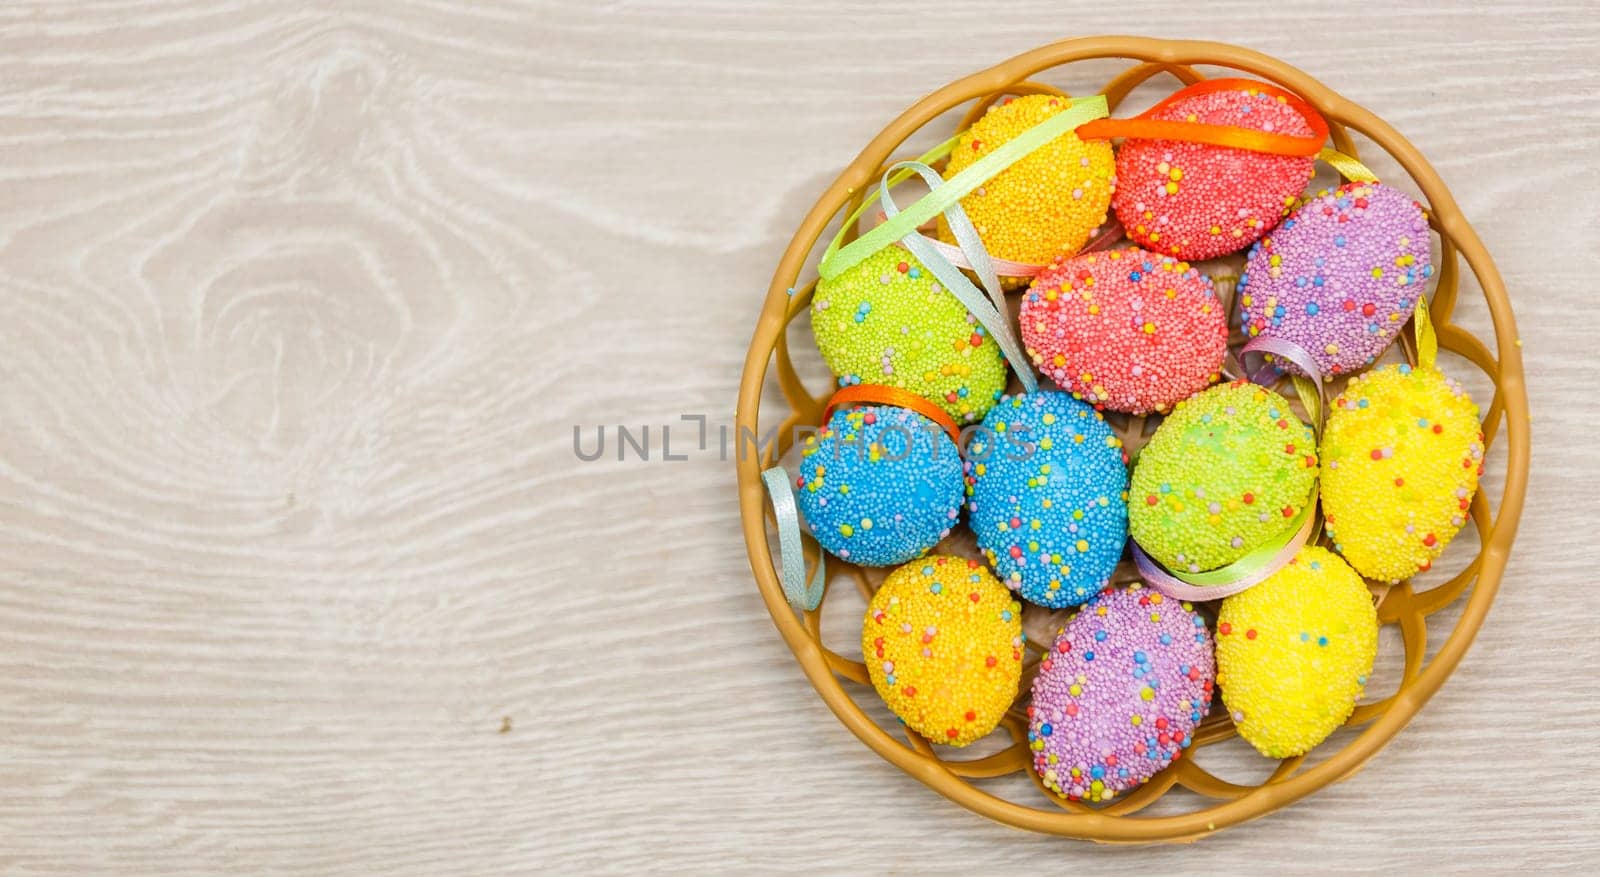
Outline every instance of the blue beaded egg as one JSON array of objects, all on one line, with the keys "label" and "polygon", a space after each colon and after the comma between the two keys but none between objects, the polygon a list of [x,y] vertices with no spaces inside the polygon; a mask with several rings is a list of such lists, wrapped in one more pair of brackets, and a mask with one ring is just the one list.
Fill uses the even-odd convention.
[{"label": "blue beaded egg", "polygon": [[980,547],[1001,581],[1031,603],[1053,608],[1081,605],[1106,585],[1122,554],[1128,533],[1126,502],[1128,474],[1122,442],[1093,407],[1060,391],[1004,396],[990,412],[969,446],[965,468],[970,521]]},{"label": "blue beaded egg", "polygon": [[834,412],[820,432],[806,438],[795,486],[799,506],[810,531],[824,549],[841,559],[864,566],[892,566],[920,557],[947,535],[958,520],[962,494],[962,469],[959,451],[947,433],[931,420],[912,411],[892,406],[867,406]]}]

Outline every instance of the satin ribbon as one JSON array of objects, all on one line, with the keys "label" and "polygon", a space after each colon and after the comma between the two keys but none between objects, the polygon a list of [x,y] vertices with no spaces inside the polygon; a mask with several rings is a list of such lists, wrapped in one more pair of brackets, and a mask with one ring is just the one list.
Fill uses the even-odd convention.
[{"label": "satin ribbon", "polygon": [[779,539],[780,581],[789,604],[805,611],[813,611],[819,606],[826,587],[825,554],[819,550],[814,574],[808,583],[805,574],[798,510],[789,473],[781,466],[774,466],[762,472],[761,477],[775,514]]},{"label": "satin ribbon", "polygon": [[[1004,277],[1032,278],[1052,266],[1048,264],[1035,264],[990,257],[997,273]],[[1122,240],[1124,233],[1122,226],[1113,219],[1102,233],[1079,250],[1076,255],[1098,252],[1111,246]],[[973,267],[960,248],[924,235],[924,239],[957,268],[969,269]]]},{"label": "satin ribbon", "polygon": [[[976,230],[958,200],[945,207],[944,215],[960,249],[984,286],[988,296],[987,301],[968,278],[914,228],[899,241],[976,317],[991,339],[998,343],[1026,392],[1033,393],[1038,389],[1034,370],[1010,327],[1009,312],[996,270]],[[933,168],[918,161],[905,161],[892,166],[880,181],[879,194],[886,217],[885,226],[902,214],[892,197],[890,177],[902,169],[919,174],[930,188],[930,195],[939,193],[947,184]]]},{"label": "satin ribbon", "polygon": [[1413,318],[1413,327],[1417,350],[1418,366],[1425,368],[1435,368],[1438,350],[1437,336],[1432,324],[1426,297],[1419,293],[1416,307]]},{"label": "satin ribbon", "polygon": [[881,404],[909,409],[932,421],[947,433],[951,439],[959,444],[961,432],[954,420],[942,409],[922,396],[892,386],[864,384],[842,388],[835,392],[825,405],[821,417],[821,424],[826,426],[836,408],[861,404]]},{"label": "satin ribbon", "polygon": [[[1307,543],[1313,533],[1319,489],[1314,483],[1308,499],[1283,533],[1230,564],[1215,570],[1198,573],[1172,572],[1164,568],[1130,538],[1131,553],[1142,578],[1156,590],[1176,599],[1198,601],[1221,599],[1241,592],[1261,582],[1290,562]],[[1296,387],[1320,443],[1326,400],[1320,369],[1311,354],[1298,344],[1283,339],[1256,336],[1240,352],[1240,368],[1248,373],[1245,357],[1252,353],[1269,354],[1295,364],[1306,372],[1306,376],[1296,378]],[[1263,365],[1251,378],[1253,383],[1263,383],[1276,376],[1276,367]]]},{"label": "satin ribbon", "polygon": [[[824,250],[819,267],[819,276],[822,276],[822,266],[832,264],[843,244],[843,239],[850,229],[854,227],[864,213],[879,197],[880,188],[867,193],[860,204],[843,220],[840,228]],[[959,132],[945,141],[916,157],[914,161],[930,164],[949,155],[959,141],[964,132]],[[905,170],[890,176],[888,184],[892,187],[915,175],[911,171]],[[828,276],[834,276],[846,269],[834,269]]]},{"label": "satin ribbon", "polygon": [[1363,164],[1355,158],[1330,147],[1322,149],[1318,154],[1318,159],[1331,166],[1347,179],[1353,182],[1377,182],[1378,178]]},{"label": "satin ribbon", "polygon": [[[1081,138],[1109,138],[1178,140],[1280,155],[1309,157],[1318,155],[1329,134],[1327,123],[1311,105],[1297,95],[1269,83],[1241,78],[1205,79],[1179,90],[1136,117],[1125,119],[1099,119],[1083,125],[1076,131]],[[1281,100],[1303,117],[1312,133],[1308,135],[1289,135],[1233,126],[1174,120],[1160,120],[1151,117],[1179,101],[1211,91],[1254,89]]]},{"label": "satin ribbon", "polygon": [[1091,120],[1105,117],[1110,112],[1103,94],[1081,98],[1063,98],[1071,101],[1071,106],[1024,131],[965,168],[902,212],[842,248],[835,247],[843,237],[837,237],[824,253],[818,272],[822,279],[829,280],[848,270],[870,255],[913,232],[925,222],[944,212],[998,173],[1045,144]]},{"label": "satin ribbon", "polygon": [[1132,556],[1143,580],[1158,591],[1175,599],[1193,601],[1217,600],[1239,593],[1261,582],[1290,562],[1309,540],[1313,530],[1318,493],[1314,486],[1309,499],[1293,521],[1294,527],[1285,531],[1285,535],[1258,548],[1231,564],[1205,573],[1170,573],[1152,558],[1133,540],[1129,540]]}]

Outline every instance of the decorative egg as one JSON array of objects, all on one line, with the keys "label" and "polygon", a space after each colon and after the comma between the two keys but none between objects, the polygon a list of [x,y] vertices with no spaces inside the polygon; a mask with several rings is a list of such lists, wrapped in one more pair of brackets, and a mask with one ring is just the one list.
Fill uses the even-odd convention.
[{"label": "decorative egg", "polygon": [[1003,396],[970,441],[965,463],[971,525],[979,547],[1004,583],[1031,603],[1056,608],[1080,604],[1106,585],[1122,553],[1127,539],[1126,494],[1128,479],[1123,446],[1099,412],[1059,391]]},{"label": "decorative egg", "polygon": [[1177,404],[1141,451],[1134,467],[1128,498],[1130,534],[1143,550],[1170,569],[1189,572],[1210,571],[1237,560],[1286,531],[1309,500],[1318,472],[1315,434],[1291,411],[1288,401],[1273,391],[1242,381],[1213,387]]},{"label": "decorative egg", "polygon": [[1106,588],[1069,620],[1039,665],[1028,710],[1030,747],[1035,771],[1048,789],[1070,800],[1104,801],[1140,785],[1177,759],[1192,742],[1193,731],[1210,709],[1214,672],[1213,640],[1204,622],[1189,603],[1181,603],[1136,583],[1125,589]]},{"label": "decorative egg", "polygon": [[[1068,131],[1016,161],[964,198],[961,202],[991,257],[1043,265],[1058,256],[1075,254],[1107,219],[1107,210],[1115,185],[1113,152],[1109,141],[1099,139],[1083,140]],[[962,134],[949,159],[945,176],[952,177],[1021,133],[1073,105],[1071,98],[1047,94],[1009,98],[991,107],[982,118]],[[940,235],[947,241],[954,241],[944,217],[939,218]]]},{"label": "decorative egg", "polygon": [[1020,319],[1022,342],[1040,373],[1071,393],[1099,407],[1140,414],[1167,409],[1220,379],[1228,337],[1226,316],[1209,279],[1185,263],[1137,248],[1078,256],[1052,265],[1038,276],[1022,300]]},{"label": "decorative egg", "polygon": [[1221,602],[1216,639],[1217,683],[1240,736],[1269,758],[1285,758],[1304,754],[1324,740],[1349,718],[1372,670],[1377,650],[1378,624],[1372,596],[1354,570],[1324,547],[1306,546],[1288,564],[1258,584]]},{"label": "decorative egg", "polygon": [[1322,499],[1326,530],[1336,549],[1363,576],[1386,582],[1398,582],[1427,569],[1466,522],[1482,469],[1484,447],[1477,407],[1460,385],[1434,368],[1390,365],[1352,377],[1332,406],[1322,441]]},{"label": "decorative egg", "polygon": [[874,688],[903,723],[932,742],[962,747],[991,733],[1019,693],[1024,641],[1021,625],[1021,606],[978,561],[959,557],[933,555],[894,569],[870,601],[863,624],[862,651]]},{"label": "decorative egg", "polygon": [[[1194,262],[1241,250],[1277,225],[1314,175],[1314,159],[1174,140],[1128,139],[1121,145],[1117,160],[1118,188],[1112,205],[1129,238],[1149,249]],[[1184,95],[1151,113],[1148,118],[1164,121],[1185,121],[1252,129],[1294,136],[1311,136],[1314,132],[1303,116],[1283,100],[1255,87],[1243,86]]]},{"label": "decorative egg", "polygon": [[902,388],[934,402],[960,423],[977,422],[1003,392],[1008,374],[999,346],[953,293],[947,291],[912,254],[897,247],[886,247],[829,281],[819,281],[811,309],[813,332],[821,354],[842,387],[864,383]]},{"label": "decorative egg", "polygon": [[[1238,283],[1241,321],[1247,335],[1291,340],[1309,352],[1325,376],[1350,372],[1372,363],[1394,340],[1413,312],[1432,269],[1428,224],[1419,204],[1406,194],[1377,182],[1347,184],[1311,199],[1279,227],[1250,250],[1247,266]],[[1279,364],[1288,372],[1303,373],[1299,367],[1287,362]]]},{"label": "decorative egg", "polygon": [[918,413],[892,406],[866,406],[834,412],[822,429],[804,440],[796,487],[797,501],[809,530],[823,548],[838,558],[865,566],[894,566],[922,555],[947,535],[957,522],[962,496],[962,462],[956,445],[940,427]]}]

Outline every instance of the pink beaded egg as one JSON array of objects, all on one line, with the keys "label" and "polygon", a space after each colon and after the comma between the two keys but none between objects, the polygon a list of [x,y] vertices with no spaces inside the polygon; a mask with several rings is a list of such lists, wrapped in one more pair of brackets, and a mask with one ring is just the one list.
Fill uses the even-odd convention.
[{"label": "pink beaded egg", "polygon": [[1226,352],[1227,320],[1210,279],[1184,262],[1135,247],[1059,260],[1036,278],[1021,304],[1020,322],[1023,345],[1041,374],[1095,407],[1138,414],[1164,410],[1219,380]]},{"label": "pink beaded egg", "polygon": [[[1315,173],[1313,157],[1285,155],[1180,140],[1127,139],[1118,152],[1113,207],[1129,238],[1149,249],[1196,262],[1244,249],[1279,223]],[[1231,80],[1223,87],[1187,89],[1142,117],[1156,121],[1192,122],[1294,136],[1315,136],[1315,128],[1279,90],[1246,80]]]}]

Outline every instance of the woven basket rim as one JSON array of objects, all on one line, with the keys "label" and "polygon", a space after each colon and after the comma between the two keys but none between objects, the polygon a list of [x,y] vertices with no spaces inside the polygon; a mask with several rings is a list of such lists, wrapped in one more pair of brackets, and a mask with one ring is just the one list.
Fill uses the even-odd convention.
[{"label": "woven basket rim", "polygon": [[1183,79],[1190,65],[1221,66],[1263,78],[1303,96],[1331,122],[1335,147],[1354,153],[1348,130],[1358,131],[1394,157],[1423,192],[1437,232],[1467,261],[1486,299],[1495,333],[1494,368],[1477,363],[1495,383],[1497,404],[1503,405],[1507,457],[1500,505],[1478,553],[1476,580],[1453,630],[1418,676],[1399,688],[1388,708],[1340,750],[1306,770],[1262,785],[1241,796],[1186,813],[1166,816],[1133,816],[1037,809],[986,792],[885,732],[857,704],[831,668],[819,644],[786,601],[769,549],[758,455],[739,454],[736,463],[742,529],[757,586],[777,628],[822,699],[846,727],[875,752],[950,800],[993,820],[1025,830],[1112,843],[1190,841],[1271,812],[1354,773],[1403,728],[1451,674],[1471,644],[1496,594],[1514,539],[1525,496],[1530,458],[1529,420],[1523,368],[1510,301],[1490,255],[1427,159],[1391,126],[1298,69],[1263,53],[1223,43],[1128,36],[1096,36],[1064,40],[1034,49],[933,91],[890,122],[834,181],[806,214],[779,262],[761,310],[743,371],[736,412],[738,433],[755,432],[769,365],[791,318],[791,289],[824,230],[857,193],[875,181],[877,172],[907,138],[950,109],[1005,91],[1043,70],[1083,60],[1114,58],[1143,62],[1144,77],[1128,70],[1106,89],[1115,102],[1147,77],[1166,71]]}]

